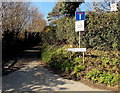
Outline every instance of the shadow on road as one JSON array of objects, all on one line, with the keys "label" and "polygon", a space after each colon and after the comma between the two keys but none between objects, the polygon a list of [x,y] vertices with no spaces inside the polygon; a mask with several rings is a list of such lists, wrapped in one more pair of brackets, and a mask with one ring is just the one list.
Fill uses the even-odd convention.
[{"label": "shadow on road", "polygon": [[24,65],[31,61],[36,60],[34,61],[40,60],[40,46],[37,46],[30,48],[27,50],[25,50],[22,52],[13,57],[7,59],[2,62],[2,75],[6,75],[13,72],[18,70],[23,67],[24,67]]},{"label": "shadow on road", "polygon": [[[3,76],[3,91],[37,91],[44,90],[55,91],[53,90],[55,86],[55,88],[56,90],[57,86],[56,88],[57,85],[62,85],[66,83],[62,81],[61,81],[59,76],[51,73],[45,69],[41,66],[37,66],[38,64],[32,66],[32,65],[34,61],[31,61],[31,63],[27,65],[29,65],[27,68],[26,66],[19,70],[15,72],[5,76]],[[61,87],[60,87],[57,89],[61,90],[65,90],[67,88]]]},{"label": "shadow on road", "polygon": [[[62,81],[61,81],[59,76],[51,73],[44,68],[43,67],[41,64],[40,59],[40,50],[39,46],[37,46],[32,48],[31,48],[27,50],[25,50],[20,54],[15,57],[10,59],[9,61],[8,59],[9,64],[6,65],[4,69],[5,69],[4,71],[2,81],[3,79],[2,86],[2,90],[5,91],[34,91],[47,90],[51,91],[54,90],[54,87],[57,88],[56,86],[58,85],[62,85],[66,83]],[[59,87],[58,90],[64,90],[67,88],[61,87]],[[11,65],[9,66],[7,66],[11,63],[10,62],[12,63],[12,67]]]}]

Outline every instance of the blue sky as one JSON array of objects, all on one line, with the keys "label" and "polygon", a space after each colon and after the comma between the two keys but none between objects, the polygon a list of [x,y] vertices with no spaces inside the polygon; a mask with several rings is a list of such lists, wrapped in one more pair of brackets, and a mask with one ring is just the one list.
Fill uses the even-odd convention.
[{"label": "blue sky", "polygon": [[32,5],[38,8],[40,12],[44,15],[44,19],[48,20],[46,19],[48,18],[46,18],[49,12],[51,12],[54,7],[56,4],[56,2],[32,2]]},{"label": "blue sky", "polygon": [[[57,2],[32,2],[32,5],[38,8],[40,12],[44,15],[44,19],[47,20],[47,18],[46,18],[49,12],[51,12],[54,7],[55,6]],[[82,4],[80,7],[81,10],[84,11],[91,9],[89,8],[90,4],[90,2],[88,3]]]}]

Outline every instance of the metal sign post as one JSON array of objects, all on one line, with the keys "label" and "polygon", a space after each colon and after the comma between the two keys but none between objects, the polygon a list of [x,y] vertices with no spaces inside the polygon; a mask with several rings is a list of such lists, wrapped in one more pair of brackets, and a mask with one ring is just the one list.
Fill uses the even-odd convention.
[{"label": "metal sign post", "polygon": [[79,32],[79,49],[80,47],[80,30]]},{"label": "metal sign post", "polygon": [[[79,32],[79,49],[80,47],[80,30]],[[80,59],[80,54],[79,57]]]},{"label": "metal sign post", "polygon": [[[84,31],[84,24],[85,16],[85,12],[83,11],[76,11],[75,14],[76,21],[75,24],[75,31],[78,32],[79,32],[79,43],[79,48],[68,48],[68,51],[73,52],[83,52],[83,65],[84,63],[84,53],[86,52],[86,48],[81,48],[81,42],[80,37],[81,33],[80,32],[83,31]],[[80,54],[79,57],[80,59]]]},{"label": "metal sign post", "polygon": [[83,65],[84,63],[84,51],[83,53]]}]

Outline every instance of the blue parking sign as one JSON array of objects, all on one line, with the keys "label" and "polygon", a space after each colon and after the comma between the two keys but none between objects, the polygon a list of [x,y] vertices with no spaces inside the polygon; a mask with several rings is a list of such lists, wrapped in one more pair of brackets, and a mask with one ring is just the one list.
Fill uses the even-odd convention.
[{"label": "blue parking sign", "polygon": [[85,20],[85,12],[83,11],[76,11],[75,13],[76,21],[83,20]]}]

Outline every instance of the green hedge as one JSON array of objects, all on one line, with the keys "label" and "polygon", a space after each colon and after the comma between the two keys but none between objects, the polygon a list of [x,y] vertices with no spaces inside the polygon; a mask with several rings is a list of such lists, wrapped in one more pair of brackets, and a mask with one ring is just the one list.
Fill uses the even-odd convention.
[{"label": "green hedge", "polygon": [[[119,19],[118,12],[110,12],[106,13],[90,13],[86,14],[85,27],[85,31],[81,32],[81,43],[83,47],[88,47],[96,49],[113,50],[119,50],[120,48],[120,34]],[[78,33],[75,32],[75,18],[73,18],[63,17],[57,21],[57,26],[56,35],[57,39],[58,39],[64,42],[67,42],[67,44],[78,45]]]},{"label": "green hedge", "polygon": [[115,50],[119,50],[120,48],[120,32],[119,21],[118,12],[111,12],[107,13],[101,13],[99,14],[95,13],[91,13],[87,14],[86,25],[86,29],[82,36],[83,44],[87,46],[88,48],[88,46],[94,48],[94,49],[98,49],[111,50],[111,49]]}]

